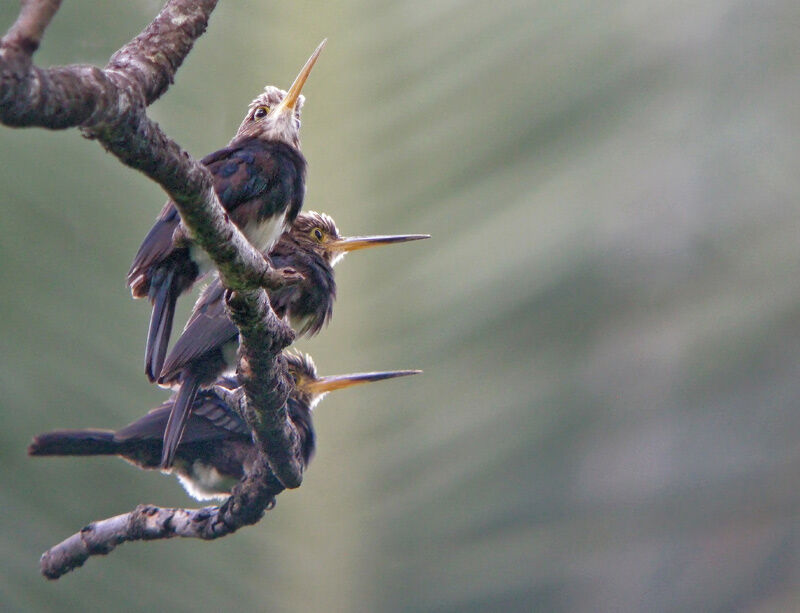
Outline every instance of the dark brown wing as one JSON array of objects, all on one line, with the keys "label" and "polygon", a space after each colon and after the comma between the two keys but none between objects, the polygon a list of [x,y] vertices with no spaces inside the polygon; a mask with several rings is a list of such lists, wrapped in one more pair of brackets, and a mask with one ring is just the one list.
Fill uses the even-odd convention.
[{"label": "dark brown wing", "polygon": [[193,409],[193,415],[187,427],[183,440],[187,442],[194,440],[201,440],[192,434],[194,422],[202,420],[213,425],[216,429],[225,431],[229,435],[242,435],[249,438],[251,434],[250,430],[243,420],[211,391],[200,393]]},{"label": "dark brown wing", "polygon": [[157,407],[149,411],[146,415],[115,432],[114,438],[116,442],[123,442],[155,440],[160,441],[172,406],[172,401],[170,400]]},{"label": "dark brown wing", "polygon": [[[214,180],[215,190],[224,208],[230,212],[233,222],[240,226],[251,220],[260,222],[275,215],[285,215],[285,224],[291,224],[303,204],[306,161],[299,151],[283,143],[275,142],[264,142],[252,138],[233,142],[230,146],[211,153],[200,161],[209,168]],[[174,248],[173,236],[180,223],[179,215],[172,201],[166,203],[155,223],[143,241],[134,259],[128,274],[127,281],[134,297],[139,298],[148,296],[153,268],[167,261]]]},{"label": "dark brown wing", "polygon": [[201,293],[186,324],[185,329],[189,328],[195,321],[199,320],[204,321],[210,318],[214,318],[218,316],[220,312],[224,312],[224,297],[225,289],[216,275]]},{"label": "dark brown wing", "polygon": [[287,212],[287,223],[291,223],[302,205],[304,190],[305,160],[298,151],[284,143],[248,138],[232,142],[225,155],[217,156],[213,161],[205,162],[214,177],[215,190],[223,206],[231,215],[232,220],[240,227],[251,220],[261,221]]},{"label": "dark brown wing", "polygon": [[[227,438],[233,436],[249,436],[249,430],[244,422],[220,399],[211,391],[199,393],[196,399],[182,438],[181,443],[186,443]],[[137,441],[154,441],[161,443],[174,398],[148,412],[145,416],[114,433],[114,441],[118,443],[127,443]]]},{"label": "dark brown wing", "polygon": [[[291,182],[297,173],[284,159],[272,158],[270,144],[251,139],[216,151],[203,158],[200,162],[208,167],[214,179],[215,189],[224,208],[233,213],[234,222],[239,223],[249,215],[259,217],[265,200],[271,201],[286,200],[289,196],[282,183]],[[173,240],[174,233],[180,223],[180,218],[173,202],[169,201],[164,206],[155,223],[144,239],[132,263],[127,279],[135,298],[148,296],[153,267],[166,261],[175,247]],[[288,177],[278,180],[281,171],[288,172]]]},{"label": "dark brown wing", "polygon": [[223,297],[224,289],[218,279],[215,279],[201,295],[184,330],[165,360],[159,381],[165,383],[174,381],[186,367],[195,361],[203,358],[211,352],[221,351],[225,344],[236,340],[239,331],[226,315]]},{"label": "dark brown wing", "polygon": [[[180,217],[173,201],[168,201],[162,209],[153,226],[146,236],[135,256],[127,277],[127,281],[135,298],[148,297],[152,272],[150,268],[166,260],[174,248],[173,238],[175,231],[180,226]],[[200,162],[207,166],[217,164],[231,154],[231,148],[224,148],[205,156]]]},{"label": "dark brown wing", "polygon": [[127,277],[127,282],[135,298],[147,297],[150,286],[150,269],[156,264],[164,260],[173,249],[173,236],[180,223],[179,214],[170,200],[164,206],[155,223],[144,239],[133,261]]}]

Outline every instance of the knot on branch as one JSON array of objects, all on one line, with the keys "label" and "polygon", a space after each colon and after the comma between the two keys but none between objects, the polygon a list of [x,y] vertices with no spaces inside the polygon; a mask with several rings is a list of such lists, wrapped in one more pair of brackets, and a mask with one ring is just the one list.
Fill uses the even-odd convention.
[{"label": "knot on branch", "polygon": [[258,285],[268,290],[276,290],[288,285],[289,286],[297,284],[304,280],[304,275],[293,268],[287,267],[276,269],[269,266],[261,276]]}]

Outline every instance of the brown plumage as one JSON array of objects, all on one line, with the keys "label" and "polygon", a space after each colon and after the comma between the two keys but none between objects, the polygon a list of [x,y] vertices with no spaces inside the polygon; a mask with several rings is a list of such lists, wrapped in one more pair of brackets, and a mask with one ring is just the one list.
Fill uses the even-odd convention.
[{"label": "brown plumage", "polygon": [[[300,213],[289,231],[285,232],[269,254],[274,267],[291,267],[305,277],[300,283],[270,291],[271,306],[278,316],[287,317],[300,335],[317,333],[330,319],[336,294],[336,286],[332,267],[349,251],[427,238],[427,235],[405,235],[350,237],[341,237],[334,221],[329,215],[313,212]],[[226,314],[223,300],[224,288],[216,279],[201,295],[183,332],[166,359],[159,380],[160,385],[181,385],[175,405],[186,418],[193,405],[194,397],[202,387],[213,383],[219,376],[235,367],[238,344],[238,330]],[[165,455],[171,455],[180,438],[171,441],[164,449]]]},{"label": "brown plumage", "polygon": [[[223,497],[230,493],[230,489],[252,466],[257,454],[248,425],[213,391],[202,391],[194,400],[182,440],[176,451],[174,464],[164,471],[176,475],[190,494],[200,500]],[[173,397],[138,420],[119,430],[61,430],[35,436],[28,449],[28,454],[43,456],[62,455],[73,456],[116,455],[143,469],[159,469],[161,462],[163,434],[176,397]],[[285,353],[287,367],[295,382],[295,387],[287,401],[287,412],[298,431],[302,458],[305,466],[312,460],[316,441],[311,411],[328,392],[358,384],[412,374],[420,371],[394,371],[326,377],[319,377],[310,356]],[[216,382],[222,388],[233,391],[238,385],[236,378],[223,378]]]},{"label": "brown plumage", "polygon": [[[296,217],[301,208],[305,191],[306,162],[299,148],[300,113],[304,99],[300,91],[321,49],[320,44],[288,92],[269,86],[251,103],[235,137],[228,146],[201,159],[213,177],[216,194],[232,220],[258,250],[267,251]],[[181,229],[179,215],[173,202],[168,202],[137,252],[128,275],[128,283],[135,298],[147,297],[153,305],[146,346],[145,373],[154,382],[162,368],[172,326],[176,301],[200,277],[212,267],[205,253],[194,245]]]}]

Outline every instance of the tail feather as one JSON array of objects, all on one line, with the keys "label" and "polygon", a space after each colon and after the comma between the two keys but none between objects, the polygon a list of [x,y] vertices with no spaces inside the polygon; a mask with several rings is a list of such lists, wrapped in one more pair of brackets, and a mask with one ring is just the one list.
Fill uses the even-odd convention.
[{"label": "tail feather", "polygon": [[164,440],[162,450],[161,469],[169,468],[173,463],[175,455],[184,433],[191,411],[193,404],[201,384],[202,377],[194,373],[188,373],[183,380],[177,397],[170,413],[164,433]]},{"label": "tail feather", "polygon": [[150,382],[155,382],[160,375],[165,359],[172,327],[177,299],[180,292],[175,285],[175,270],[168,270],[163,278],[156,284],[151,284],[151,293],[153,293],[153,305],[148,334],[145,357],[145,372]]},{"label": "tail feather", "polygon": [[35,437],[28,448],[28,454],[45,456],[52,455],[75,455],[80,456],[103,455],[117,455],[121,449],[121,445],[114,440],[114,432],[106,430],[63,430],[41,434]]}]

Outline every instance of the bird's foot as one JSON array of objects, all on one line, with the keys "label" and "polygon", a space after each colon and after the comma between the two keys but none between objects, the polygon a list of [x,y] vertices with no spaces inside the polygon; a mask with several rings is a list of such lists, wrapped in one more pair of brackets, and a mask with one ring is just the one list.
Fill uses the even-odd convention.
[{"label": "bird's foot", "polygon": [[247,403],[243,387],[241,386],[231,389],[222,385],[215,385],[212,389],[217,396],[231,409],[237,413],[243,420],[245,419],[244,412],[244,408]]},{"label": "bird's foot", "polygon": [[266,271],[262,277],[261,285],[266,289],[271,290],[275,290],[287,285],[293,285],[300,282],[305,278],[303,274],[290,267],[285,267],[281,268],[271,268]]}]

